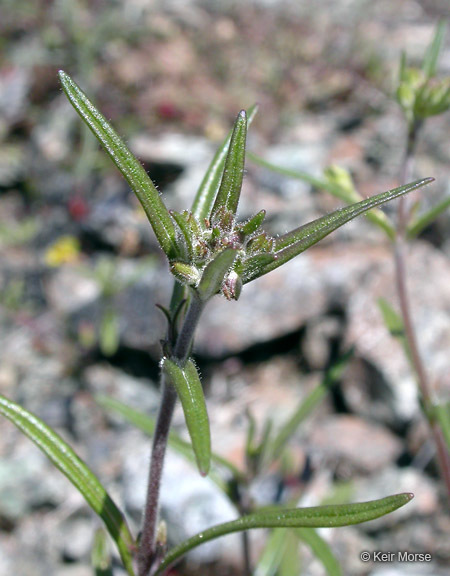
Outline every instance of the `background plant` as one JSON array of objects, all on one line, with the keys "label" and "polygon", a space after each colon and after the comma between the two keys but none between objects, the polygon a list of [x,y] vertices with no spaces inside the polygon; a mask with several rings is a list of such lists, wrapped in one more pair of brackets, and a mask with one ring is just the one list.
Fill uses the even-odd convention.
[{"label": "background plant", "polygon": [[[419,397],[424,416],[427,420],[435,443],[437,458],[444,483],[450,498],[450,448],[448,432],[450,425],[450,404],[448,398],[441,398],[436,395],[420,350],[420,338],[415,331],[407,283],[407,260],[406,243],[415,239],[450,206],[450,197],[447,196],[431,208],[422,210],[419,201],[409,205],[402,198],[399,202],[396,222],[394,222],[378,209],[370,211],[367,216],[370,221],[381,229],[392,243],[395,265],[395,277],[400,311],[384,299],[380,299],[378,304],[385,323],[391,335],[400,341],[417,381]],[[421,68],[408,67],[406,54],[402,55],[396,92],[396,98],[403,111],[407,126],[404,160],[399,178],[400,182],[407,182],[414,174],[414,158],[419,136],[427,118],[445,113],[450,109],[450,78],[437,79],[438,62],[445,35],[445,24],[442,20],[438,25],[434,36],[424,56]],[[258,164],[286,176],[300,179],[349,203],[361,200],[348,171],[341,167],[332,165],[326,169],[322,178],[313,176],[305,172],[290,170],[266,161],[255,154],[250,154],[251,159]]]}]

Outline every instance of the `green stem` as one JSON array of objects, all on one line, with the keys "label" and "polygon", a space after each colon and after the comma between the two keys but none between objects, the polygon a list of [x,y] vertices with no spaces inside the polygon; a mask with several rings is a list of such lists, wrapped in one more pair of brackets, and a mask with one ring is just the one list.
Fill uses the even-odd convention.
[{"label": "green stem", "polygon": [[[156,538],[158,518],[160,489],[165,455],[168,442],[170,428],[177,397],[174,387],[166,384],[161,376],[162,397],[153,440],[146,502],[144,510],[144,519],[137,560],[138,564],[138,576],[148,576],[156,561],[158,552]],[[174,347],[173,357],[183,363],[187,360],[192,346],[194,335],[204,304],[193,294],[185,318]]]}]

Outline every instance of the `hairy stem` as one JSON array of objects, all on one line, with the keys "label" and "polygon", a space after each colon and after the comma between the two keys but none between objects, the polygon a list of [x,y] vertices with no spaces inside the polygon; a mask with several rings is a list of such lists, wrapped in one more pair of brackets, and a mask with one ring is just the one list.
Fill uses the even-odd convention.
[{"label": "hairy stem", "polygon": [[[162,396],[153,442],[150,465],[146,504],[145,503],[143,525],[138,554],[138,576],[148,576],[157,558],[157,547],[156,536],[158,519],[160,487],[161,483],[164,461],[168,440],[171,422],[177,397],[174,387],[167,384],[161,376]],[[204,305],[196,296],[192,295],[189,307],[173,349],[173,357],[182,362],[186,362],[191,349],[196,328]]]},{"label": "hairy stem", "polygon": [[[411,355],[411,359],[417,378],[422,398],[425,413],[428,419],[437,449],[438,460],[449,497],[450,497],[450,455],[446,446],[439,424],[432,419],[432,403],[430,382],[419,348],[415,330],[412,319],[410,303],[406,279],[407,274],[406,267],[406,244],[405,233],[408,222],[408,216],[405,197],[401,197],[399,201],[396,242],[394,254],[396,283],[398,298],[405,331],[405,335]],[[418,133],[421,127],[421,123],[416,123],[409,128],[408,135],[407,147],[401,173],[402,184],[411,180],[414,167],[414,157]]]}]

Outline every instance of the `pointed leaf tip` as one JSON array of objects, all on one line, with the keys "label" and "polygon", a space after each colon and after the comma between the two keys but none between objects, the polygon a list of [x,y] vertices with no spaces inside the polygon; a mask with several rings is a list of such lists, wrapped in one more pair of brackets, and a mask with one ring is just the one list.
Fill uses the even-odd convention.
[{"label": "pointed leaf tip", "polygon": [[103,115],[99,112],[87,96],[68,74],[61,69],[58,74],[64,92],[77,113],[93,133],[127,181],[139,200],[148,218],[162,249],[170,260],[178,255],[175,228],[168,211],[156,188],[141,164],[131,152]]},{"label": "pointed leaf tip", "polygon": [[[196,194],[192,207],[192,212],[200,221],[204,218],[210,218],[215,199],[220,186],[222,176],[226,158],[229,150],[233,130],[231,130],[217,151],[212,160]],[[259,105],[255,104],[248,109],[247,116],[247,125],[249,126],[254,118]]]},{"label": "pointed leaf tip", "polygon": [[278,257],[276,261],[267,265],[261,273],[246,281],[250,281],[280,266],[315,244],[346,223],[374,208],[433,182],[434,178],[428,177],[373,196],[364,200],[337,210],[299,227],[277,238],[275,242],[275,250]]},{"label": "pointed leaf tip", "polygon": [[220,185],[212,210],[212,216],[222,208],[235,214],[238,206],[243,180],[245,158],[247,127],[247,115],[245,110],[241,110],[236,119],[234,126],[228,151],[226,158]]},{"label": "pointed leaf tip", "polygon": [[155,574],[160,575],[173,565],[186,553],[204,543],[231,533],[260,528],[278,528],[282,527],[297,528],[316,528],[321,527],[328,528],[353,525],[373,520],[392,512],[408,503],[413,496],[410,492],[390,496],[377,500],[358,503],[322,506],[306,508],[260,510],[260,511],[241,517],[235,520],[214,526],[188,539],[169,551],[158,568]]}]

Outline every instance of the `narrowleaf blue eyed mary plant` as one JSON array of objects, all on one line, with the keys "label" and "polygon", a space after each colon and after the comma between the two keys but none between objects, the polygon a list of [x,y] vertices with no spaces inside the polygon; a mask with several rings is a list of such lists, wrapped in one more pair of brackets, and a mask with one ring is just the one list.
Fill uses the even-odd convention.
[{"label": "narrowleaf blue eyed mary plant", "polygon": [[244,171],[247,127],[256,112],[255,108],[239,112],[232,131],[214,157],[195,197],[191,208],[182,212],[169,210],[142,166],[102,115],[70,77],[61,70],[59,74],[63,89],[73,107],[95,135],[134,191],[143,207],[161,248],[167,257],[169,268],[175,279],[171,303],[161,308],[168,321],[167,333],[162,342],[161,375],[161,404],[155,427],[142,529],[138,539],[132,535],[125,517],[87,466],[59,436],[41,421],[18,405],[6,399],[0,400],[0,411],[24,431],[51,459],[73,483],[104,522],[119,551],[124,566],[130,575],[143,576],[165,574],[185,553],[204,542],[234,532],[244,532],[253,528],[304,528],[345,526],[370,520],[393,511],[413,498],[409,493],[392,495],[379,500],[355,504],[300,508],[256,510],[233,521],[212,527],[169,550],[158,517],[159,494],[165,451],[170,438],[171,419],[177,398],[181,402],[196,462],[202,477],[209,473],[211,460],[225,465],[237,479],[245,475],[222,458],[212,453],[207,408],[197,368],[191,356],[195,330],[206,304],[219,293],[229,300],[237,300],[244,286],[284,264],[347,222],[371,209],[420,187],[432,180],[428,178],[382,193],[334,212],[277,237],[270,236],[263,228],[265,210],[244,221],[238,219],[237,212]]}]

